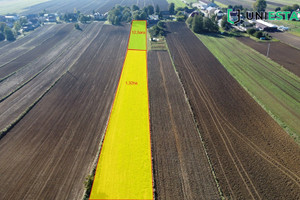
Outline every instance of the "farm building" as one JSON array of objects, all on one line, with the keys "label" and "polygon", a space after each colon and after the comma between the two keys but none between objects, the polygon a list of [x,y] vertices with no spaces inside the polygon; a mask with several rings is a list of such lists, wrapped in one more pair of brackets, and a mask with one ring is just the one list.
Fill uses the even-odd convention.
[{"label": "farm building", "polygon": [[276,25],[266,22],[262,20],[256,20],[256,28],[259,28],[257,29],[270,32],[274,32],[278,30],[278,27]]},{"label": "farm building", "polygon": [[212,7],[216,8],[219,6],[217,4],[213,3],[208,3],[208,4],[204,2],[200,1],[199,2],[199,3],[201,7],[202,10],[206,10],[208,7]]}]

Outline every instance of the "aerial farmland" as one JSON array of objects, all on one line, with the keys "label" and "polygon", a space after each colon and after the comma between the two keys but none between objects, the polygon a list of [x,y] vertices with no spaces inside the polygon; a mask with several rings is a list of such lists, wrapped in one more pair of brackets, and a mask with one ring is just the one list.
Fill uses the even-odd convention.
[{"label": "aerial farmland", "polygon": [[[10,1],[0,0],[0,200],[27,199],[90,200],[186,200],[251,199],[300,199],[300,38],[298,31],[300,24],[300,1],[256,0],[239,1],[211,0],[97,0],[69,0],[65,1],[51,0]],[[295,21],[288,21],[287,17],[273,23],[267,19],[247,19],[247,12],[280,12],[290,12],[286,16],[294,16]]]}]

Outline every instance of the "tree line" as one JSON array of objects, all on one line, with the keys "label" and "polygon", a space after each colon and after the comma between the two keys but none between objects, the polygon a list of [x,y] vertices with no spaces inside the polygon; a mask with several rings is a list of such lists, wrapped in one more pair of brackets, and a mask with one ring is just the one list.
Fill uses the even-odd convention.
[{"label": "tree line", "polygon": [[115,25],[119,25],[122,22],[129,22],[132,20],[147,20],[148,16],[154,14],[154,13],[159,15],[160,13],[160,9],[158,5],[157,4],[155,8],[151,5],[150,5],[141,9],[136,5],[132,5],[132,7],[117,5],[114,7],[108,13],[108,20],[111,24]]},{"label": "tree line", "polygon": [[12,29],[3,22],[0,22],[0,41],[2,41],[6,39],[6,40],[10,41],[14,41],[15,39],[15,34]]}]

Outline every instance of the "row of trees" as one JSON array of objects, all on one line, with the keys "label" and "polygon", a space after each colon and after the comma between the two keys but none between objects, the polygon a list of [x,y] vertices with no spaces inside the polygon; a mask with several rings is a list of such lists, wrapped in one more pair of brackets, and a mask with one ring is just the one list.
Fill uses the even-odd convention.
[{"label": "row of trees", "polygon": [[291,11],[289,12],[297,11],[300,7],[298,4],[294,4],[291,6],[286,6],[288,5],[281,7],[283,8],[277,7],[275,11],[281,11],[279,10],[284,11]]},{"label": "row of trees", "polygon": [[188,18],[186,22],[191,29],[196,33],[214,32],[218,32],[219,30],[218,22],[215,19],[215,17],[210,18],[206,17],[203,17],[203,16],[199,14],[200,15],[196,15],[193,17]]},{"label": "row of trees", "polygon": [[256,29],[252,28],[250,29],[248,29],[247,32],[248,34],[253,36],[259,39],[259,38],[264,37],[268,38],[269,40],[269,36],[263,33],[265,32],[261,31],[257,31]]},{"label": "row of trees", "polygon": [[76,22],[78,21],[82,23],[87,23],[87,22],[92,20],[90,16],[89,15],[85,15],[81,13],[79,12],[81,11],[77,11],[74,13],[66,13],[60,16],[60,20],[67,22]]},{"label": "row of trees", "polygon": [[161,21],[160,20],[157,24],[157,25],[152,26],[149,30],[149,33],[151,37],[157,37],[165,34],[165,24]]},{"label": "row of trees", "polygon": [[7,26],[4,22],[1,22],[0,25],[0,41],[2,41],[6,39],[9,41],[11,41],[15,40],[15,36],[11,28]]},{"label": "row of trees", "polygon": [[113,8],[113,9],[109,11],[108,16],[108,21],[113,24],[116,25],[120,24],[122,22],[130,22],[132,19],[137,20],[146,20],[148,16],[154,14],[158,14],[160,13],[160,9],[158,5],[155,8],[151,5],[148,6],[141,9],[136,5],[133,5],[131,8],[126,6],[125,7],[118,5],[114,7]]}]

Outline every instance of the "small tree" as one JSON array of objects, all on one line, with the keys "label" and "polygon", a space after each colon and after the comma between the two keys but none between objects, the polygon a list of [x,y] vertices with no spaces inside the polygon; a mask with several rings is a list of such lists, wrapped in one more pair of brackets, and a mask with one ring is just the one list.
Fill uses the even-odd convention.
[{"label": "small tree", "polygon": [[155,14],[157,14],[157,16],[160,12],[160,7],[157,5],[156,4],[155,10]]},{"label": "small tree", "polygon": [[160,27],[156,25],[155,25],[149,29],[150,36],[152,37],[156,37],[164,34],[164,30]]},{"label": "small tree", "polygon": [[147,14],[150,15],[154,14],[154,7],[151,5],[150,4],[147,8],[147,12],[148,10]]},{"label": "small tree", "polygon": [[6,26],[6,23],[4,22],[0,22],[0,32],[2,32],[3,33]]},{"label": "small tree", "polygon": [[248,28],[247,33],[250,35],[252,35],[257,31],[253,28],[249,29]]},{"label": "small tree", "polygon": [[275,12],[280,11],[282,9],[280,7],[276,7],[275,10]]},{"label": "small tree", "polygon": [[147,20],[148,14],[147,16],[147,12],[143,11],[140,15],[140,20]]},{"label": "small tree", "polygon": [[8,41],[14,41],[15,39],[15,37],[11,29],[10,29],[7,25],[4,30],[4,32],[5,36]]},{"label": "small tree", "polygon": [[28,23],[28,20],[25,18],[23,17],[19,19],[20,25],[22,26],[27,23]]},{"label": "small tree", "polygon": [[292,6],[286,6],[288,5],[285,6],[280,10],[285,11],[292,11],[293,10]]},{"label": "small tree", "polygon": [[262,31],[258,31],[254,33],[254,35],[256,38],[260,38],[263,37],[263,32]]},{"label": "small tree", "polygon": [[132,11],[140,10],[138,9],[140,8],[136,5],[132,5]]},{"label": "small tree", "polygon": [[227,15],[225,15],[222,17],[221,26],[222,28],[227,31],[231,28],[231,24],[227,21]]},{"label": "small tree", "polygon": [[14,23],[14,27],[15,31],[19,31],[21,28],[22,27],[19,21],[17,21]]},{"label": "small tree", "polygon": [[169,12],[171,15],[175,14],[175,4],[173,3],[172,2],[169,6]]},{"label": "small tree", "polygon": [[265,0],[256,0],[256,1],[253,5],[254,10],[258,11],[259,12],[264,12],[266,10],[267,4]]},{"label": "small tree", "polygon": [[135,11],[134,13],[133,11],[132,18],[135,20],[140,20],[139,11]]},{"label": "small tree", "polygon": [[115,16],[113,22],[114,25],[119,25],[120,24],[120,20],[118,16]]},{"label": "small tree", "polygon": [[78,18],[78,20],[82,23],[88,23],[86,22],[91,20],[90,17],[83,15],[85,14],[80,14]]},{"label": "small tree", "polygon": [[82,30],[79,25],[80,24],[76,23],[74,25],[75,29],[80,30]]},{"label": "small tree", "polygon": [[193,18],[192,26],[192,30],[196,33],[201,33],[203,30],[203,17],[200,15],[195,15]]},{"label": "small tree", "polygon": [[292,7],[293,11],[297,11],[295,10],[299,9],[299,5],[297,4],[293,4]]},{"label": "small tree", "polygon": [[89,196],[91,192],[92,187],[94,179],[94,176],[92,175],[88,175],[86,178],[85,183],[84,181],[84,185],[86,190],[86,196]]},{"label": "small tree", "polygon": [[203,29],[209,32],[217,32],[219,29],[218,25],[215,24],[212,20],[213,19],[207,18],[205,17],[203,21]]}]

